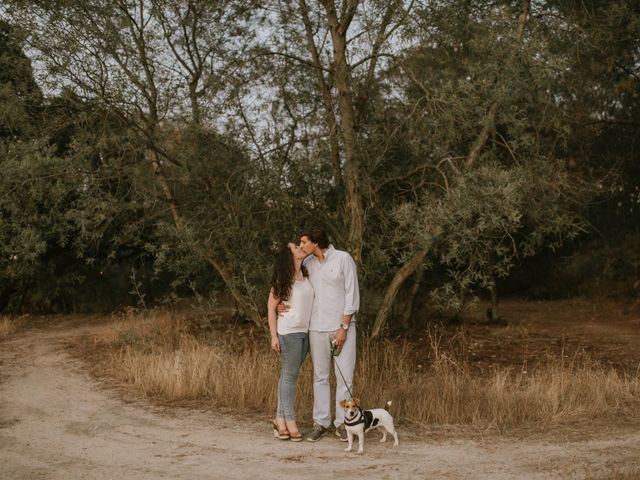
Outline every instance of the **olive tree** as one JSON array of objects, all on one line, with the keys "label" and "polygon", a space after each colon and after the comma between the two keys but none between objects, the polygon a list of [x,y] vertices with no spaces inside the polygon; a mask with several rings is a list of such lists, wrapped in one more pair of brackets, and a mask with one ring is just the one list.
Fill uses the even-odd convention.
[{"label": "olive tree", "polygon": [[[493,5],[477,2],[434,3],[421,10],[421,43],[411,48],[397,64],[394,77],[407,96],[395,110],[411,107],[414,112],[413,136],[404,136],[411,147],[409,152],[426,179],[411,201],[405,197],[393,212],[423,212],[411,217],[414,227],[398,240],[403,248],[392,245],[403,256],[395,256],[396,271],[390,280],[372,329],[373,337],[381,334],[398,293],[407,280],[420,281],[414,274],[427,263],[443,266],[452,280],[431,293],[454,306],[456,295],[473,287],[490,288],[494,299],[493,316],[497,319],[496,280],[508,274],[515,258],[522,258],[577,234],[584,229],[580,208],[590,187],[577,175],[572,175],[564,148],[569,132],[564,119],[564,105],[557,93],[568,65],[565,57],[555,54],[546,36],[548,17],[540,5],[534,5],[533,22],[531,1],[524,0],[515,4],[508,2]],[[405,217],[395,214],[387,217],[396,231],[404,231],[394,222]]]},{"label": "olive tree", "polygon": [[[227,75],[232,75],[233,65],[252,31],[246,21],[251,10],[251,2],[237,1],[210,2],[193,0],[138,0],[109,2],[78,1],[62,2],[14,2],[13,17],[32,27],[29,42],[38,59],[46,68],[46,78],[51,89],[64,83],[81,98],[96,99],[122,118],[144,149],[144,163],[129,166],[135,170],[140,180],[135,185],[155,210],[159,222],[169,222],[164,230],[182,239],[195,255],[211,266],[224,283],[242,313],[258,324],[262,324],[261,306],[247,288],[252,282],[245,282],[235,265],[236,247],[245,240],[234,224],[239,219],[228,207],[234,200],[239,205],[251,205],[243,195],[249,188],[252,175],[232,141],[215,132],[224,126],[219,113]],[[196,198],[202,201],[216,200],[200,209],[192,208]],[[196,131],[190,138],[202,143],[185,143],[180,140]],[[204,183],[208,197],[198,198]],[[205,154],[195,159],[194,150]],[[145,164],[146,172],[139,170]]]}]

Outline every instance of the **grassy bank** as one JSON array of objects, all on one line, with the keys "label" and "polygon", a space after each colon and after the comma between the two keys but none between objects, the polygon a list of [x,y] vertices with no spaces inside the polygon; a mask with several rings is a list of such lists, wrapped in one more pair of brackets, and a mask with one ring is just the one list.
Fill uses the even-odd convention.
[{"label": "grassy bank", "polygon": [[7,337],[12,334],[19,330],[24,324],[25,320],[24,316],[22,317],[11,316],[5,315],[0,315],[0,339]]},{"label": "grassy bank", "polygon": [[[389,399],[394,401],[393,413],[400,420],[420,424],[448,424],[506,428],[535,423],[540,426],[610,418],[640,419],[640,377],[619,372],[591,361],[583,355],[550,356],[524,368],[497,366],[481,373],[473,369],[462,352],[468,351],[464,335],[458,336],[454,347],[444,341],[440,331],[433,329],[425,334],[423,343],[409,344],[404,341],[369,342],[366,338],[360,341],[356,377],[355,394],[367,406],[380,406]],[[100,353],[96,360],[103,372],[145,394],[167,401],[200,400],[214,406],[271,413],[276,403],[275,390],[279,369],[277,356],[270,351],[268,339],[262,334],[232,327],[202,337],[189,334],[189,324],[181,317],[162,312],[140,315],[131,314],[118,318],[100,334],[91,339],[91,348]],[[301,418],[310,418],[312,402],[311,362],[308,358],[300,379],[297,409]]]}]

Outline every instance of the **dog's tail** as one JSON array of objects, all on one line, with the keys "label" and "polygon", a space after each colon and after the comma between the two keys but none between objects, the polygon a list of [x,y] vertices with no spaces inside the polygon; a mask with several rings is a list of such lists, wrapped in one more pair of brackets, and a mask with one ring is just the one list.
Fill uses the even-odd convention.
[{"label": "dog's tail", "polygon": [[389,407],[392,405],[392,401],[391,400],[387,402],[384,408],[385,408],[385,410],[389,411]]}]

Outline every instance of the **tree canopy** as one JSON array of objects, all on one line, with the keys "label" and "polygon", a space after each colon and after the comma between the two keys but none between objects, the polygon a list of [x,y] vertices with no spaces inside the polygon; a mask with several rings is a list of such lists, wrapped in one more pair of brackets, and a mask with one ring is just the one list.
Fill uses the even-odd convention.
[{"label": "tree canopy", "polygon": [[11,0],[3,7],[0,28],[0,138],[2,153],[0,216],[0,309],[29,309],[29,299],[46,298],[41,309],[90,308],[79,300],[82,290],[102,283],[106,309],[126,302],[157,303],[182,296],[228,294],[242,316],[262,327],[273,248],[295,238],[303,225],[324,225],[337,247],[349,250],[358,263],[364,294],[362,321],[375,337],[403,321],[419,293],[434,304],[456,309],[470,296],[496,288],[525,258],[556,248],[602,224],[638,232],[640,173],[637,161],[640,64],[640,3],[624,1],[517,1],[311,0],[254,2],[247,0],[24,1]]}]

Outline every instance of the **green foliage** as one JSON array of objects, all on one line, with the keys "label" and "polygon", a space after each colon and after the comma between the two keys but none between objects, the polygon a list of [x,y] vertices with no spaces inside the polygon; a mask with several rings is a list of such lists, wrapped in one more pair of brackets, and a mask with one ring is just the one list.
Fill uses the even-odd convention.
[{"label": "green foliage", "polygon": [[38,115],[41,108],[43,97],[40,89],[33,78],[30,58],[25,55],[22,49],[22,39],[16,27],[0,19],[0,139],[22,138],[33,137],[40,124]]},{"label": "green foliage", "polygon": [[[319,87],[318,68],[310,68],[307,34],[298,3],[279,2],[275,11],[242,0],[175,2],[140,0],[119,4],[90,1],[36,2],[8,1],[25,32],[0,22],[0,163],[0,307],[19,308],[28,296],[42,298],[42,309],[66,304],[76,308],[83,292],[107,308],[137,300],[147,305],[184,296],[205,300],[231,290],[246,313],[263,313],[275,245],[295,239],[302,225],[325,224],[337,246],[345,249],[348,235],[344,154],[340,106],[330,42],[324,40],[325,12],[320,2],[307,2],[328,96]],[[638,57],[640,12],[636,1],[534,1],[524,24],[519,25],[520,2],[449,1],[398,3],[398,11],[387,10],[390,2],[362,1],[351,26],[348,52],[356,131],[354,165],[364,211],[364,246],[360,271],[362,288],[377,297],[406,263],[424,250],[429,251],[413,278],[440,304],[458,307],[461,297],[509,278],[514,266],[585,231],[586,217],[601,225],[637,228],[639,189],[637,117],[640,112]],[[44,100],[22,48],[26,38],[47,80],[48,99]],[[589,204],[600,191],[604,200],[596,212]],[[377,29],[386,12],[391,12],[382,37]],[[374,56],[368,57],[377,39],[387,39]]]},{"label": "green foliage", "polygon": [[[557,50],[564,33],[552,33],[548,27],[559,22],[555,12],[535,4],[520,39],[517,8],[480,2],[432,2],[419,11],[414,35],[420,40],[404,51],[384,77],[389,92],[401,90],[406,96],[383,96],[369,126],[366,150],[375,161],[368,175],[377,203],[384,206],[371,215],[372,250],[365,260],[366,275],[383,286],[391,280],[389,265],[400,267],[422,249],[430,251],[423,266],[434,270],[425,288],[437,303],[458,309],[465,295],[488,287],[509,275],[515,265],[545,249],[554,249],[586,230],[585,212],[597,189],[594,173],[575,168],[574,151],[568,153],[568,146],[577,141],[592,146],[592,137],[581,138],[567,117],[569,97],[565,88],[580,88],[569,81],[574,59],[567,50]],[[485,128],[487,134],[477,159],[470,155]]]},{"label": "green foliage", "polygon": [[211,276],[211,272],[202,270],[208,256],[213,250],[219,260],[233,267],[233,285],[243,289],[258,309],[262,311],[273,261],[271,253],[278,244],[295,240],[299,227],[294,195],[287,191],[286,182],[288,177],[271,165],[260,169],[239,146],[230,139],[202,127],[190,125],[167,147],[175,150],[175,158],[182,166],[169,168],[170,177],[176,193],[176,197],[183,219],[177,224],[165,223],[161,232],[166,239],[155,253],[157,266],[168,269],[187,284],[202,275]]},{"label": "green foliage", "polygon": [[21,309],[26,301],[27,308],[48,310],[59,301],[64,302],[64,294],[66,289],[80,283],[83,279],[83,270],[77,266],[70,245],[73,241],[75,230],[73,223],[67,215],[67,211],[76,199],[77,186],[66,173],[67,165],[60,159],[51,155],[47,148],[36,142],[1,142],[0,147],[0,236],[0,308]]},{"label": "green foliage", "polygon": [[529,163],[506,168],[496,164],[485,164],[460,177],[458,182],[441,196],[426,194],[419,208],[401,208],[397,215],[400,222],[409,225],[415,239],[428,244],[434,262],[443,266],[448,273],[440,285],[431,292],[433,299],[441,305],[460,308],[461,294],[494,285],[498,279],[507,277],[516,263],[544,248],[554,248],[585,230],[585,224],[571,203],[576,200],[566,194],[571,186],[558,170],[559,166],[535,159]]}]

